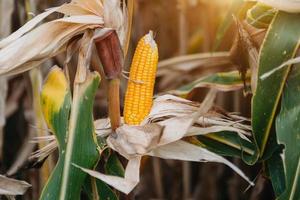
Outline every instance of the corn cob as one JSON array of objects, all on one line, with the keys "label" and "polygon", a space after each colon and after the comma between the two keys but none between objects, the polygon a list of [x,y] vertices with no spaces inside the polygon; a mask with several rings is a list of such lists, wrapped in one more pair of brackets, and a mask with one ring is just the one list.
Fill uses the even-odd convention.
[{"label": "corn cob", "polygon": [[149,113],[152,107],[153,93],[158,61],[158,50],[157,45],[154,40],[152,32],[151,31],[142,38],[139,42],[134,55],[132,64],[131,66],[129,79],[126,93],[125,97],[124,114],[124,120],[126,124],[133,125],[139,125]]}]

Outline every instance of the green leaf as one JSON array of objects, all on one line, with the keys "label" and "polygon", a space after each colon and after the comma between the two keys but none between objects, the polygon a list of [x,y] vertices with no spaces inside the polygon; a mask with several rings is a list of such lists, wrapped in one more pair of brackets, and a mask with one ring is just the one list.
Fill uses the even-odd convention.
[{"label": "green leaf", "polygon": [[[283,144],[285,148],[284,148],[282,157],[284,166],[286,183],[286,189],[284,193],[278,197],[279,200],[296,199],[300,199],[300,90],[300,69],[298,64],[291,72],[285,85],[281,106],[281,110],[276,120],[276,125],[277,135],[279,143]],[[295,15],[298,16],[298,20],[300,15]]]},{"label": "green leaf", "polygon": [[106,184],[100,180],[99,180],[95,178],[92,178],[96,181],[97,191],[98,189],[99,200],[117,200],[119,199],[115,192]]},{"label": "green leaf", "polygon": [[[281,64],[294,56],[297,49],[300,35],[300,28],[299,23],[300,15],[290,14],[282,12],[278,12],[271,23],[263,44],[261,49],[259,62],[258,77],[271,70],[277,67]],[[270,136],[271,129],[275,116],[275,115],[285,82],[288,73],[290,69],[290,66],[277,72],[270,77],[264,80],[258,79],[257,87],[252,100],[252,124],[253,132],[259,153],[262,158],[265,152]],[[272,144],[269,148],[274,148]],[[257,161],[258,157],[253,160]]]},{"label": "green leaf", "polygon": [[278,196],[284,192],[285,188],[285,175],[284,170],[283,163],[282,159],[280,155],[281,151],[276,151],[272,156],[272,157],[267,160],[266,161],[267,170],[271,180],[274,191],[276,196]]},{"label": "green leaf", "polygon": [[111,153],[106,163],[105,164],[105,168],[106,174],[122,177],[124,177],[125,173],[123,166],[120,161],[116,153],[112,152]]},{"label": "green leaf", "polygon": [[[105,170],[106,174],[111,175],[117,176],[124,177],[125,171],[116,153],[112,152],[111,152],[105,164]],[[100,200],[117,200],[118,198],[118,197],[114,191],[106,184],[102,181],[98,179],[95,179]]]},{"label": "green leaf", "polygon": [[[93,185],[92,184],[96,185],[98,195],[100,200],[117,200],[118,198],[117,194],[114,192],[112,188],[111,188],[101,180],[90,177],[88,177],[88,181],[86,181],[85,187],[84,189],[90,200],[94,200],[92,195],[93,191],[92,189]],[[107,161],[106,161],[104,166],[106,174],[124,177],[124,169],[116,153],[112,152],[111,152],[108,157]],[[104,154],[102,154],[103,158]]]},{"label": "green leaf", "polygon": [[40,199],[58,199],[58,195],[60,191],[60,185],[62,178],[63,164],[65,156],[66,155],[61,152],[65,152],[66,146],[64,140],[66,136],[67,130],[68,125],[69,127],[69,115],[71,107],[71,93],[69,88],[67,84],[67,81],[62,71],[58,68],[54,68],[49,74],[46,82],[43,88],[41,101],[42,103],[42,107],[45,119],[49,127],[55,135],[59,144],[59,150],[60,154],[58,162],[48,181],[47,185],[44,188]]},{"label": "green leaf", "polygon": [[244,139],[242,143],[242,139],[236,133],[232,132],[220,132],[216,133],[211,133],[206,135],[200,136],[197,137],[199,141],[201,146],[213,152],[223,156],[237,157],[242,159],[246,162],[248,162],[246,157],[251,157],[255,153],[254,148],[254,144],[248,141],[245,140]]},{"label": "green leaf", "polygon": [[[73,166],[73,163],[88,168],[93,168],[97,162],[99,158],[93,124],[93,105],[94,97],[100,81],[99,75],[96,73],[89,73],[85,82],[81,84],[75,84],[72,104],[71,101],[71,93],[66,78],[63,73],[59,68],[54,68],[49,75],[42,92],[42,104],[44,115],[49,127],[51,128],[57,139],[59,144],[59,160],[50,178],[41,195],[40,199],[44,200],[47,199],[51,200],[55,199],[66,200],[79,200],[82,186],[87,176],[84,172]],[[71,114],[69,114],[71,106],[72,107]]]},{"label": "green leaf", "polygon": [[[241,77],[239,72],[237,71],[231,71],[233,72],[218,73],[204,77],[201,78],[191,83],[181,87],[179,89],[171,91],[169,92],[172,94],[180,96],[185,96],[192,92],[194,89],[203,87],[212,88],[222,91],[231,91],[241,89],[244,87],[244,82]],[[247,82],[250,82],[250,76],[247,76],[246,79]]]},{"label": "green leaf", "polygon": [[97,190],[97,194],[99,198],[99,200],[117,200],[119,199],[117,195],[108,185],[101,181],[90,176],[88,176],[83,187],[83,189],[89,200],[91,200],[98,199],[93,197],[93,184],[95,184]]}]

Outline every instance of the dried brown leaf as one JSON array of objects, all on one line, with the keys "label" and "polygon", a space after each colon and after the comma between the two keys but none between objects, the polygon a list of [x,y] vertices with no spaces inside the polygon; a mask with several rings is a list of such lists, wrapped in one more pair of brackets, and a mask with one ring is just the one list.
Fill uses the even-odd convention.
[{"label": "dried brown leaf", "polygon": [[256,88],[257,72],[258,67],[259,51],[259,47],[257,47],[251,35],[252,34],[247,31],[254,31],[248,27],[249,28],[244,28],[247,26],[246,25],[234,17],[236,23],[237,31],[237,35],[235,40],[230,51],[230,57],[232,61],[237,67],[237,68],[240,72],[244,81],[244,84],[246,84],[246,74],[248,69],[250,68],[251,70],[251,84],[252,92],[254,92]]},{"label": "dried brown leaf", "polygon": [[122,46],[126,45],[125,44],[126,36],[127,32],[128,22],[126,13],[123,13],[121,7],[120,2],[121,4],[120,0],[104,0],[104,23],[105,27],[115,29],[117,32]]},{"label": "dried brown leaf", "polygon": [[200,162],[215,162],[222,163],[226,165],[232,169],[244,179],[249,183],[252,185],[254,185],[249,179],[240,169],[230,162],[221,156],[218,155],[205,149],[195,145],[186,142],[181,140],[162,146],[158,147],[148,154],[149,155],[162,158],[165,159],[170,159],[187,161]]},{"label": "dried brown leaf", "polygon": [[19,195],[23,195],[31,185],[23,181],[16,180],[14,179],[8,178],[2,175],[0,175],[0,195],[13,195],[11,196]]},{"label": "dried brown leaf", "polygon": [[[10,44],[4,48],[0,50],[0,74],[12,75],[23,72],[32,68],[40,64],[46,60],[56,55],[65,50],[68,42],[71,38],[77,35],[82,33],[85,29],[90,28],[95,28],[101,26],[101,18],[94,16],[73,16],[75,17],[70,17],[53,21],[42,25],[36,29],[18,39]],[[39,42],[35,41],[39,37]],[[14,59],[17,57],[19,59]]]},{"label": "dried brown leaf", "polygon": [[129,194],[132,190],[139,182],[140,178],[139,177],[141,160],[141,156],[137,156],[137,157],[130,159],[125,170],[125,174],[124,178],[115,176],[106,175],[93,170],[86,169],[74,164],[74,166],[75,166],[92,176],[103,181],[122,192],[126,194]]},{"label": "dried brown leaf", "polygon": [[[6,38],[0,41],[0,65],[1,63],[0,74],[10,75],[20,73],[30,69],[40,64],[46,60],[66,50],[66,46],[73,37],[82,34],[85,30],[90,29],[100,28],[104,26],[103,11],[103,4],[99,1],[93,0],[89,1],[73,0],[71,3],[63,5],[59,7],[52,8],[43,13],[38,15],[28,22],[18,30]],[[59,12],[67,15],[63,18],[51,21],[38,26],[39,23],[54,12]]]}]

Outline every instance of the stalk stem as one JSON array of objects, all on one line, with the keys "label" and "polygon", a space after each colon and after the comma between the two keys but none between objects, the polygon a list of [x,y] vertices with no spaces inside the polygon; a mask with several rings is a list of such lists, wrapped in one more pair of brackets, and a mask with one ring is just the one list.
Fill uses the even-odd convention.
[{"label": "stalk stem", "polygon": [[116,79],[110,79],[108,82],[108,108],[109,116],[111,123],[111,127],[114,132],[121,124],[120,104],[120,79],[118,78],[114,78]]}]

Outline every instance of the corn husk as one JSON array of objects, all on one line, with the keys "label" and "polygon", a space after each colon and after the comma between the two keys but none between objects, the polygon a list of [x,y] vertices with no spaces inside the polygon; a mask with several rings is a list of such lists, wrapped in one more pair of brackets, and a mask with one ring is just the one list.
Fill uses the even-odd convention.
[{"label": "corn husk", "polygon": [[[139,170],[141,162],[140,161],[143,156],[148,155],[165,159],[172,159],[185,161],[202,162],[218,162],[227,165],[252,185],[254,185],[243,172],[227,160],[220,156],[203,148],[187,142],[181,139],[187,136],[203,134],[198,132],[189,132],[190,127],[191,127],[198,122],[199,118],[208,113],[211,108],[215,96],[215,92],[209,94],[202,104],[189,114],[184,114],[180,116],[170,117],[170,112],[159,116],[160,120],[167,116],[168,119],[156,122],[157,123],[146,123],[147,121],[142,125],[136,126],[123,125],[107,138],[107,143],[109,147],[116,151],[124,157],[129,160],[124,178],[106,175],[99,172],[77,166],[79,168],[90,175],[105,182],[120,191],[127,194],[131,192],[139,182]],[[184,103],[192,105],[192,102],[182,99]],[[156,112],[156,107],[153,105],[152,113]],[[178,101],[182,100],[180,98],[176,97],[174,97]],[[183,109],[178,111],[186,112]],[[171,104],[168,108],[172,108]]]}]

